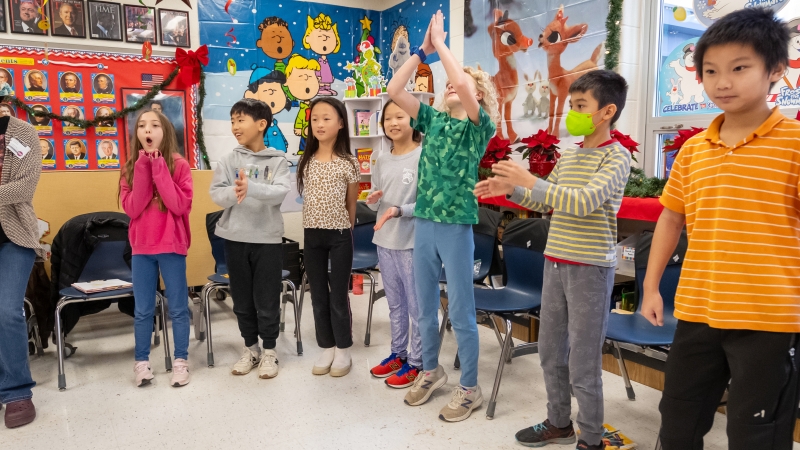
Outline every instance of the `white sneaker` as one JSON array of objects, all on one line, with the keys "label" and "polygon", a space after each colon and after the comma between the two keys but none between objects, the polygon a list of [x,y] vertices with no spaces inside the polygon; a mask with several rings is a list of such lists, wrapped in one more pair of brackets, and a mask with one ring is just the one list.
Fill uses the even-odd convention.
[{"label": "white sneaker", "polygon": [[332,348],[325,349],[321,355],[315,363],[312,370],[312,374],[317,375],[323,375],[328,374],[331,370],[331,366],[333,362],[335,354],[335,347],[330,347]]},{"label": "white sneaker", "polygon": [[260,352],[253,351],[253,347],[244,347],[243,353],[241,357],[233,367],[231,373],[235,375],[246,375],[255,367],[259,364],[260,356]]},{"label": "white sneaker", "polygon": [[264,379],[275,378],[278,374],[279,369],[277,355],[275,349],[265,349],[262,354],[258,370],[258,374],[259,378]]},{"label": "white sneaker", "polygon": [[136,380],[136,387],[142,387],[146,386],[150,384],[154,377],[148,361],[136,361],[135,364],[134,369]]},{"label": "white sneaker", "polygon": [[335,350],[335,355],[330,370],[330,375],[334,377],[341,377],[348,374],[352,365],[352,361],[349,348],[343,349],[337,347]]},{"label": "white sneaker", "polygon": [[188,367],[188,362],[184,359],[175,359],[173,366],[173,370],[171,380],[171,385],[174,387],[181,387],[186,385],[190,382],[191,378]]}]

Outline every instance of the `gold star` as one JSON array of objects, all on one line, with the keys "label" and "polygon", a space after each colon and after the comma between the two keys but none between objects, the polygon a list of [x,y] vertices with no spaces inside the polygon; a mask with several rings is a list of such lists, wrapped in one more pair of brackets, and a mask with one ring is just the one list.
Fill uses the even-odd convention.
[{"label": "gold star", "polygon": [[363,19],[360,20],[361,26],[362,24],[362,29],[365,30],[371,31],[371,25],[372,21],[365,15]]}]

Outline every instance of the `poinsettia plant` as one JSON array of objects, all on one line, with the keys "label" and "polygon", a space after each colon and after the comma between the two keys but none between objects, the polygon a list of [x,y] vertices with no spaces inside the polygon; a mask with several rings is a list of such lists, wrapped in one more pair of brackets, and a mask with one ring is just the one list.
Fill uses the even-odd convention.
[{"label": "poinsettia plant", "polygon": [[529,160],[529,171],[533,174],[541,178],[546,178],[552,171],[561,155],[558,151],[559,147],[557,145],[560,141],[556,136],[549,134],[545,131],[540,129],[537,133],[521,140],[524,145],[515,149],[523,153],[522,158]]},{"label": "poinsettia plant", "polygon": [[510,141],[503,139],[496,135],[491,138],[487,146],[486,152],[480,161],[478,170],[480,179],[485,179],[493,176],[491,169],[494,164],[500,161],[510,159],[510,155],[512,152],[510,145]]},{"label": "poinsettia plant", "polygon": [[631,154],[632,160],[638,162],[634,154],[639,152],[638,147],[639,143],[635,141],[628,135],[626,135],[615,129],[610,133],[612,139],[614,139],[621,145],[627,149]]},{"label": "poinsettia plant", "polygon": [[687,130],[679,130],[678,135],[673,139],[666,139],[664,144],[663,151],[665,152],[673,150],[678,150],[692,137],[701,132],[705,130],[705,128],[693,127]]}]

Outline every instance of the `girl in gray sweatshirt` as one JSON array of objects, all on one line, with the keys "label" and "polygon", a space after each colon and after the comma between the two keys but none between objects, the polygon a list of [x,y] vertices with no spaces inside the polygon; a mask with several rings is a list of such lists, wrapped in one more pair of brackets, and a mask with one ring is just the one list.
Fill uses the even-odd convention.
[{"label": "girl in gray sweatshirt", "polygon": [[[422,368],[422,346],[417,322],[419,312],[413,270],[414,221],[413,214],[417,192],[417,172],[421,149],[421,134],[410,127],[410,116],[391,100],[384,106],[381,124],[387,138],[392,141],[392,150],[382,152],[375,157],[372,172],[373,189],[367,200],[367,204],[379,213],[373,241],[377,246],[381,272],[390,312],[391,331],[392,337],[391,354],[378,365],[371,369],[371,375],[380,378],[386,378],[385,383],[391,388],[405,388],[411,386]],[[409,316],[411,320],[411,329],[409,334]],[[407,351],[411,340],[411,350]]]}]

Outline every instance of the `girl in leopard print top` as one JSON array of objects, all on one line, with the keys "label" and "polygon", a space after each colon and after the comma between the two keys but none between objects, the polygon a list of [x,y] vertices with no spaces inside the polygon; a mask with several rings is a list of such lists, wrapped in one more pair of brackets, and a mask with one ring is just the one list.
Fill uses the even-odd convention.
[{"label": "girl in leopard print top", "polygon": [[317,375],[345,376],[349,372],[351,365],[350,348],[352,344],[352,318],[349,301],[348,289],[353,257],[353,243],[351,229],[354,225],[359,176],[358,162],[350,152],[349,129],[346,110],[343,102],[331,97],[321,97],[311,103],[309,138],[305,151],[298,165],[297,178],[299,192],[303,195],[304,263],[309,282],[315,321],[317,343],[324,351],[311,372]]}]

